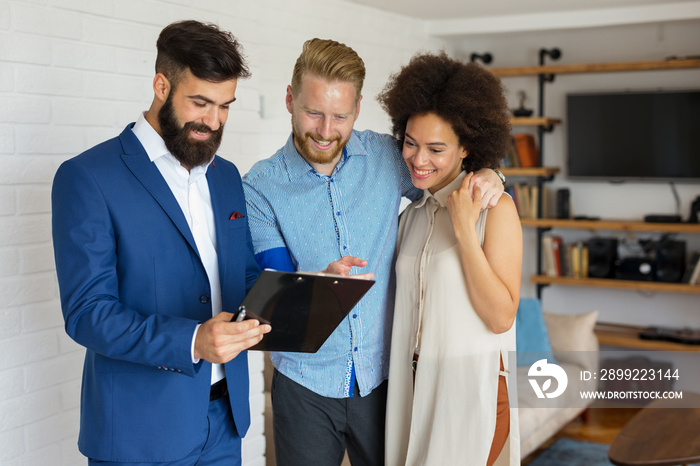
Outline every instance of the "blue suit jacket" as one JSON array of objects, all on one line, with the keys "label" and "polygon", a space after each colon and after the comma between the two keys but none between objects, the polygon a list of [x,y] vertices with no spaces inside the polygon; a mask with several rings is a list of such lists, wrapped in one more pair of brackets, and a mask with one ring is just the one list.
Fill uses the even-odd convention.
[{"label": "blue suit jacket", "polygon": [[[114,461],[168,461],[180,458],[192,450],[207,426],[211,366],[208,362],[191,363],[191,341],[196,325],[212,317],[209,282],[189,227],[173,193],[131,130],[131,124],[119,135],[62,164],[55,177],[52,193],[53,236],[58,279],[66,331],[77,342],[87,348],[83,376],[79,450],[90,458]],[[260,273],[253,254],[240,175],[233,164],[217,156],[207,171],[216,228],[217,250],[224,312],[235,310]],[[233,417],[240,437],[246,433],[250,422],[247,355],[245,351],[225,365]],[[234,212],[240,212],[244,217],[230,220]]]}]

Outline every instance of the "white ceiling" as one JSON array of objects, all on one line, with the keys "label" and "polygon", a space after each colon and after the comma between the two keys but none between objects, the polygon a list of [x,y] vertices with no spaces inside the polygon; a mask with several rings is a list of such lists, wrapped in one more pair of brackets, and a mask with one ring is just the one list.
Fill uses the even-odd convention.
[{"label": "white ceiling", "polygon": [[352,2],[410,17],[427,20],[429,33],[443,36],[570,28],[700,19],[700,1],[695,0],[481,0],[349,0]]}]

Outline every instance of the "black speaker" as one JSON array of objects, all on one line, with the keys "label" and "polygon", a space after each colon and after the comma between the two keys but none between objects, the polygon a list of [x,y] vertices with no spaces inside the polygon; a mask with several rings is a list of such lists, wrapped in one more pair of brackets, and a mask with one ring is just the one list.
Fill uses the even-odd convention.
[{"label": "black speaker", "polygon": [[570,193],[569,189],[564,188],[556,190],[556,218],[561,219],[566,219],[571,218],[570,205]]},{"label": "black speaker", "polygon": [[588,276],[594,278],[615,278],[615,263],[618,256],[617,252],[618,242],[617,238],[590,238],[587,243],[588,247]]},{"label": "black speaker", "polygon": [[654,276],[656,281],[665,282],[680,282],[685,268],[686,245],[685,241],[667,240],[661,240],[655,244],[655,271]]}]

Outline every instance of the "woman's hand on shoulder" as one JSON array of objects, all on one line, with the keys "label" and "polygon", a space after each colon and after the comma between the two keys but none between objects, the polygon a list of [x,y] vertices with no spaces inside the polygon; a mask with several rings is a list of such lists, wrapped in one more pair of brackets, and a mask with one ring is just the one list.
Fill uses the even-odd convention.
[{"label": "woman's hand on shoulder", "polygon": [[481,211],[482,199],[483,195],[480,186],[473,185],[473,194],[470,194],[470,183],[474,174],[470,172],[463,179],[459,188],[454,191],[448,196],[447,203],[447,209],[454,228],[456,236],[468,230],[475,232],[475,226]]}]

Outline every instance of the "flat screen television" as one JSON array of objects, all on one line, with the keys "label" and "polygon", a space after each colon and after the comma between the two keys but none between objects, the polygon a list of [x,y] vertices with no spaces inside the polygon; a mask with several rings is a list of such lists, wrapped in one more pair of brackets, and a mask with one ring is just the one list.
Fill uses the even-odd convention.
[{"label": "flat screen television", "polygon": [[572,178],[610,180],[615,181],[635,180],[646,181],[700,181],[700,90],[683,91],[582,93],[567,95],[567,124],[568,176]]}]

